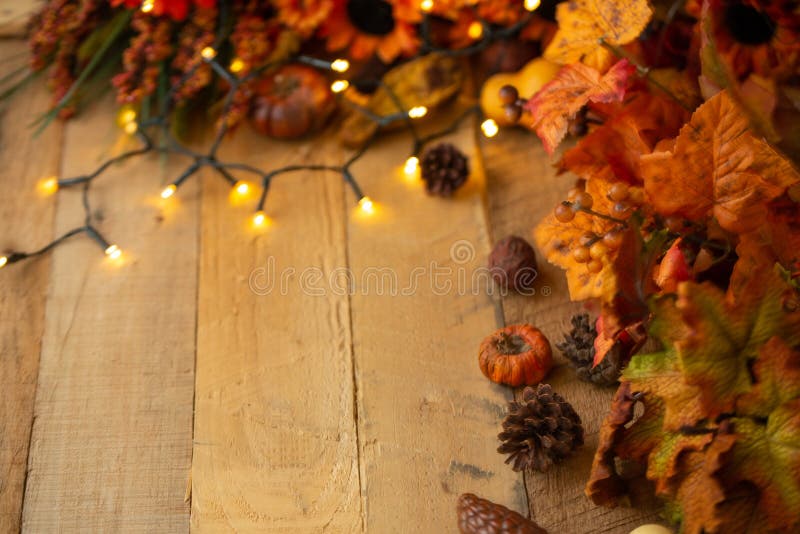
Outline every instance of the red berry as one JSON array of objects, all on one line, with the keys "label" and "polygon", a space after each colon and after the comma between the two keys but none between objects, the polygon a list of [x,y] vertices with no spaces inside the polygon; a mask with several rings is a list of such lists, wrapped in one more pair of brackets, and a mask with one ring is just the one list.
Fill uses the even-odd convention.
[{"label": "red berry", "polygon": [[591,245],[590,250],[590,254],[591,258],[597,260],[602,259],[606,255],[608,251],[608,247],[602,241],[598,241]]},{"label": "red berry", "polygon": [[511,85],[505,85],[500,88],[499,92],[499,96],[501,101],[504,105],[508,105],[515,104],[519,96],[517,88]]},{"label": "red berry", "polygon": [[567,223],[573,220],[575,216],[575,213],[573,209],[570,205],[563,204],[559,204],[554,211],[555,218],[560,222]]},{"label": "red berry", "polygon": [[606,233],[603,237],[603,241],[608,248],[612,250],[619,249],[622,244],[623,238],[624,237],[622,231],[618,230],[613,230]]},{"label": "red berry", "polygon": [[577,195],[575,199],[575,204],[581,209],[590,209],[593,205],[593,197],[587,192],[583,191]]},{"label": "red berry", "polygon": [[579,241],[580,244],[586,246],[590,246],[600,238],[593,232],[588,231],[580,236]]},{"label": "red berry", "polygon": [[630,190],[627,184],[620,182],[616,182],[609,188],[608,193],[608,197],[612,200],[616,202],[626,200],[630,195]]},{"label": "red berry", "polygon": [[513,104],[509,104],[504,107],[505,116],[508,120],[513,123],[518,123],[522,115],[522,107]]},{"label": "red berry", "polygon": [[572,250],[572,255],[574,260],[579,263],[585,263],[591,260],[590,248],[586,246],[580,246]]},{"label": "red berry", "polygon": [[617,202],[612,208],[612,215],[617,218],[621,219],[625,219],[629,217],[632,212],[631,207],[627,204],[623,202]]},{"label": "red berry", "polygon": [[601,260],[593,259],[587,263],[587,270],[592,273],[599,273],[603,268],[603,264]]}]

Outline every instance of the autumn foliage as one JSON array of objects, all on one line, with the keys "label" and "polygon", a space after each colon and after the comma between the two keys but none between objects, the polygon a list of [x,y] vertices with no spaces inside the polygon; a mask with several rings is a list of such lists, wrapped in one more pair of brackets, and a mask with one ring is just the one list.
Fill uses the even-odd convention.
[{"label": "autumn foliage", "polygon": [[[566,199],[533,230],[537,244],[549,261],[565,269],[571,298],[584,301],[601,313],[595,345],[596,363],[614,344],[625,343],[630,359],[604,424],[586,492],[595,503],[611,506],[630,503],[644,483],[666,502],[665,514],[687,533],[800,532],[800,188],[798,119],[800,115],[800,15],[790,2],[691,0],[678,12],[655,11],[645,0],[592,2],[573,0],[558,5],[559,30],[544,55],[564,65],[556,78],[526,100],[522,123],[538,135],[549,153],[554,153],[573,126],[581,124],[588,132],[561,154],[556,168],[576,180]],[[636,355],[648,335],[658,350]]]}]

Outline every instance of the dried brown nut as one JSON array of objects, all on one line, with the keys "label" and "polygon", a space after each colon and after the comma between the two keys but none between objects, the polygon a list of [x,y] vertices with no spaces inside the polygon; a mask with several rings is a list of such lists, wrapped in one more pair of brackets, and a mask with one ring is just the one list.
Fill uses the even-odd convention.
[{"label": "dried brown nut", "polygon": [[489,268],[495,281],[503,288],[507,288],[525,293],[532,289],[538,273],[537,268],[537,261],[534,249],[523,238],[511,235],[497,242],[489,257]]}]

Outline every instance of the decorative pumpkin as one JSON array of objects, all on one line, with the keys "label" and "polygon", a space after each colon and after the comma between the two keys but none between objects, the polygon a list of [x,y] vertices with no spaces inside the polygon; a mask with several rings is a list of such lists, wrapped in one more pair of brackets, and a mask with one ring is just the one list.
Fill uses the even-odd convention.
[{"label": "decorative pumpkin", "polygon": [[528,324],[508,326],[493,333],[482,342],[479,352],[479,365],[484,375],[494,382],[508,385],[513,387],[536,384],[542,381],[553,365],[552,352],[550,343],[540,330]]},{"label": "decorative pumpkin", "polygon": [[259,82],[255,89],[255,95],[251,109],[251,122],[257,131],[267,136],[281,138],[297,138],[322,127],[335,108],[335,99],[330,90],[327,78],[315,69],[304,65],[290,64],[282,67]]},{"label": "decorative pumpkin", "polygon": [[507,118],[505,112],[505,106],[500,97],[500,89],[507,84],[516,87],[520,96],[524,98],[528,98],[537,92],[545,84],[553,79],[561,66],[541,58],[537,58],[527,63],[522,69],[515,73],[499,73],[488,78],[482,87],[480,99],[481,107],[486,117],[493,119],[501,126],[509,126],[514,123]]}]

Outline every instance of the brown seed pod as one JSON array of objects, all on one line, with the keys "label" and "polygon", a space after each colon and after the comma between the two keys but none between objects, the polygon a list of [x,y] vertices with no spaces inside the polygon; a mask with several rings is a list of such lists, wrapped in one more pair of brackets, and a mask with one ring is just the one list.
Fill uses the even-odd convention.
[{"label": "brown seed pod", "polygon": [[513,387],[537,384],[544,378],[551,368],[553,363],[551,346],[546,337],[536,327],[526,324],[508,326],[493,333],[482,342],[479,351],[479,365],[484,375],[494,382],[508,385]]}]

